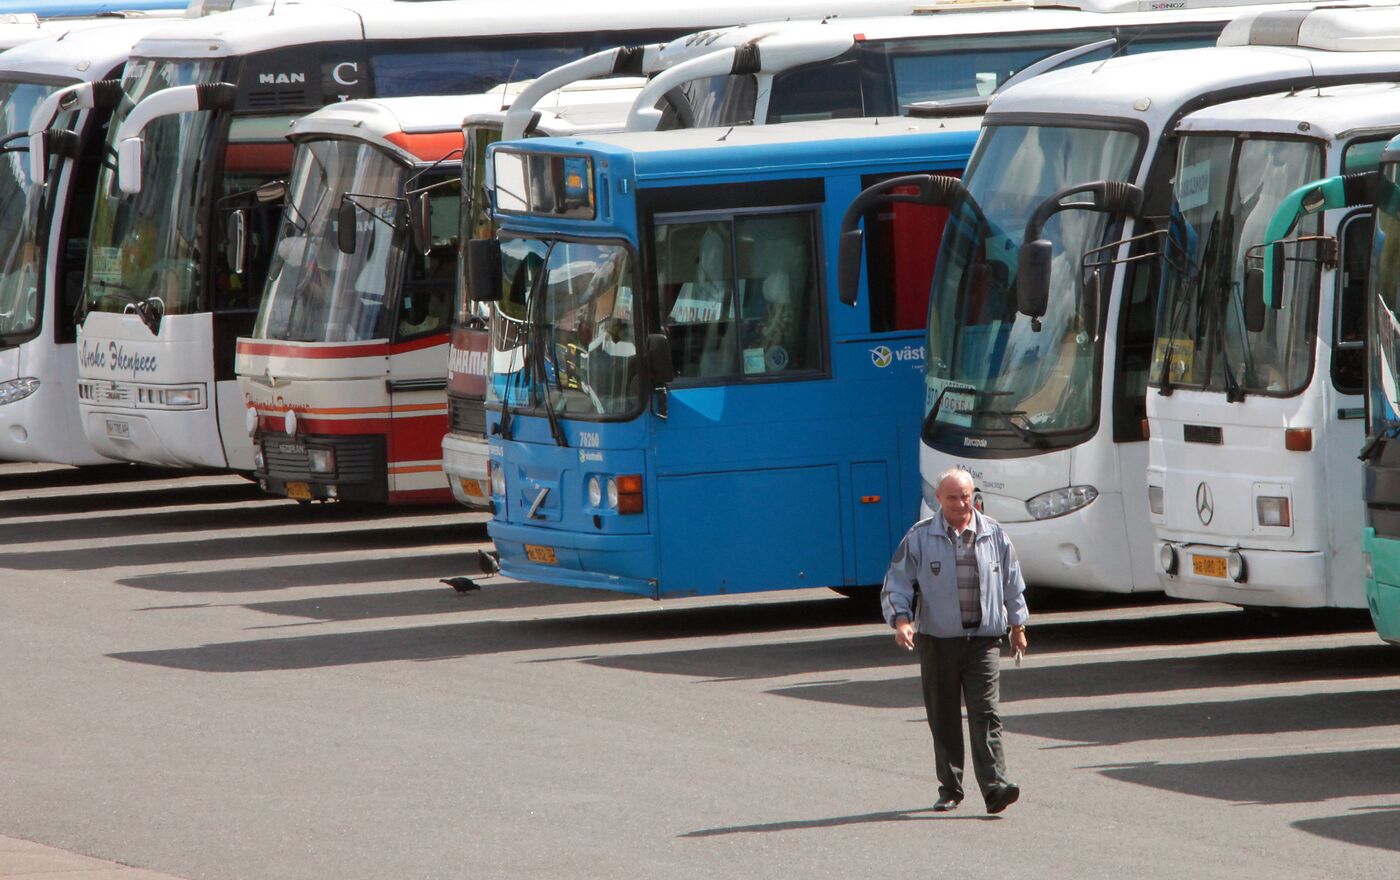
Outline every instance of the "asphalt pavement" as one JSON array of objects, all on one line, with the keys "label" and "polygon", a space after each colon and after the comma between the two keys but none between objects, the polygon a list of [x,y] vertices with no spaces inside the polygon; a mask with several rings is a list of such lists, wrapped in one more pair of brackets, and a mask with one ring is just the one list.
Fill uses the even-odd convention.
[{"label": "asphalt pavement", "polygon": [[[475,552],[486,544],[484,517],[453,507],[386,511],[271,499],[237,476],[113,468],[86,470],[0,464],[0,876],[68,876],[35,871],[34,853],[85,859],[73,876],[146,880],[157,873],[192,880],[479,878],[985,877],[1046,878],[1378,878],[1400,876],[1400,650],[1380,643],[1363,614],[1271,615],[1147,596],[1034,595],[1027,662],[1002,676],[1007,761],[1023,799],[1000,817],[985,816],[974,794],[950,815],[930,812],[937,791],[914,665],[868,605],[819,590],[661,602],[482,577]],[[440,580],[470,576],[481,589],[458,594]]]}]

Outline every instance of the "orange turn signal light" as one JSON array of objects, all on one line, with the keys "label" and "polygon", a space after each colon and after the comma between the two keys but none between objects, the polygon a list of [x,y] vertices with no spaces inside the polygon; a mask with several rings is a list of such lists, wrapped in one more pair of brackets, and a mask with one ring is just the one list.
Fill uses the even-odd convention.
[{"label": "orange turn signal light", "polygon": [[1150,426],[1149,419],[1143,418],[1141,421],[1141,435],[1142,439],[1146,440],[1150,439]]},{"label": "orange turn signal light", "polygon": [[638,474],[620,475],[616,477],[618,492],[620,495],[627,494],[640,494],[643,489],[642,476]]},{"label": "orange turn signal light", "polygon": [[1313,438],[1311,429],[1305,428],[1285,429],[1285,448],[1290,451],[1297,451],[1304,452],[1311,451],[1313,447]]}]

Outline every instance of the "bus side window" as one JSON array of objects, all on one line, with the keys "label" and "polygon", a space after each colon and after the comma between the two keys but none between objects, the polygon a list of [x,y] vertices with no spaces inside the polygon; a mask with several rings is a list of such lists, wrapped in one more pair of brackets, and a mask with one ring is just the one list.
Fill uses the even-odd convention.
[{"label": "bus side window", "polygon": [[1333,335],[1331,374],[1334,387],[1344,394],[1361,394],[1365,384],[1365,313],[1374,217],[1370,213],[1347,218],[1341,234],[1341,257],[1336,294]]},{"label": "bus side window", "polygon": [[848,57],[837,61],[812,64],[777,74],[773,78],[767,120],[770,124],[809,120],[861,117],[865,112],[857,60]]},{"label": "bus side window", "polygon": [[742,376],[753,377],[820,368],[819,315],[811,213],[768,214],[721,220],[656,225],[655,239],[658,302],[662,326],[670,338],[677,378],[707,380]]},{"label": "bus side window", "polygon": [[[1162,275],[1160,258],[1153,257],[1128,263],[1118,268],[1131,274],[1125,281],[1125,297],[1119,332],[1117,366],[1113,394],[1113,438],[1116,443],[1144,440],[1142,423],[1146,418],[1146,391],[1155,336],[1155,322]],[[1144,249],[1156,245],[1140,243],[1134,246],[1133,255],[1138,256]]]},{"label": "bus side window", "polygon": [[[225,210],[216,210],[214,260],[213,307],[215,311],[256,310],[261,300],[283,211],[281,203],[260,203],[249,194],[230,200]],[[219,195],[223,197],[249,192],[264,183],[289,178],[294,147],[279,136],[286,130],[287,117],[255,118],[237,118],[231,123]],[[242,273],[232,273],[223,245],[229,234],[229,223],[235,206],[247,211],[245,266]]]},{"label": "bus side window", "polygon": [[[866,218],[867,234],[866,268],[871,332],[924,330],[928,319],[928,302],[937,254],[948,217],[947,208],[897,202]],[[915,192],[913,187],[895,189],[895,192]],[[879,181],[871,178],[865,186]]]}]

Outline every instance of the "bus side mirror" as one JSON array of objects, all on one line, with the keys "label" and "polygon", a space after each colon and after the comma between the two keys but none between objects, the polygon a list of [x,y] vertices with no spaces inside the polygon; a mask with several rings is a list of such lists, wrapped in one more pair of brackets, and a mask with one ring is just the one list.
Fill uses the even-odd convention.
[{"label": "bus side mirror", "polygon": [[1032,329],[1038,329],[1038,321],[1047,313],[1053,244],[1045,238],[1023,243],[1018,256],[1017,298],[1018,310],[1033,320]]},{"label": "bus side mirror", "polygon": [[663,333],[652,333],[647,335],[645,352],[647,364],[653,387],[662,388],[670,384],[675,379],[675,373],[669,337]]},{"label": "bus side mirror", "polygon": [[410,233],[421,255],[425,256],[430,252],[432,245],[432,228],[431,205],[427,192],[418,192],[408,198],[409,206]]},{"label": "bus side mirror", "polygon": [[859,228],[842,231],[839,238],[838,270],[839,299],[842,304],[849,306],[856,306],[858,299],[860,276],[864,247],[863,230]]},{"label": "bus side mirror", "polygon": [[348,255],[356,253],[356,209],[354,203],[343,196],[336,213],[337,233],[337,247],[343,253]]},{"label": "bus side mirror", "polygon": [[492,302],[499,301],[501,297],[501,255],[500,242],[493,238],[469,239],[466,244],[466,252],[467,294],[469,299],[476,302]]},{"label": "bus side mirror", "polygon": [[285,201],[288,193],[288,183],[283,180],[273,180],[263,183],[254,190],[255,200],[260,204],[270,204]]},{"label": "bus side mirror", "polygon": [[232,274],[239,275],[245,273],[246,263],[247,239],[247,219],[248,215],[246,209],[237,209],[230,212],[226,240],[226,257],[229,269]]},{"label": "bus side mirror", "polygon": [[1086,327],[1092,339],[1097,342],[1099,335],[1100,316],[1102,312],[1102,273],[1099,267],[1092,268],[1083,281],[1083,295]]},{"label": "bus side mirror", "polygon": [[142,188],[142,167],[143,145],[141,137],[134,137],[121,141],[118,151],[118,173],[117,178],[120,191],[127,194],[134,194],[140,192]]},{"label": "bus side mirror", "polygon": [[1249,333],[1258,333],[1264,329],[1266,310],[1264,299],[1264,270],[1259,267],[1251,267],[1246,272],[1244,291],[1243,313],[1245,328]]}]

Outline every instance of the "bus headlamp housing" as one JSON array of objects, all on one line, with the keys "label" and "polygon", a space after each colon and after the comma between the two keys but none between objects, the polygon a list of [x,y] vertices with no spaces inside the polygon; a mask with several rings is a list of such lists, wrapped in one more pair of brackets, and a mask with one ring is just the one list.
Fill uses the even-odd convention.
[{"label": "bus headlamp housing", "polygon": [[497,497],[504,498],[506,494],[505,475],[500,462],[492,460],[488,464],[488,469],[490,488],[493,497]]},{"label": "bus headlamp housing", "polygon": [[1152,485],[1148,485],[1148,497],[1150,513],[1156,516],[1160,516],[1164,514],[1164,490],[1162,486]]},{"label": "bus headlamp housing", "polygon": [[23,377],[0,383],[0,405],[10,404],[27,398],[37,391],[40,385],[40,380],[35,377]]},{"label": "bus headlamp housing", "polygon": [[1095,486],[1081,485],[1052,490],[1035,496],[1026,501],[1026,506],[1029,513],[1035,520],[1043,520],[1062,516],[1086,506],[1099,496]]},{"label": "bus headlamp housing", "polygon": [[603,497],[601,479],[596,475],[589,477],[587,484],[587,496],[589,506],[596,508],[601,506]]},{"label": "bus headlamp housing", "polygon": [[335,449],[331,448],[323,448],[307,447],[307,453],[308,467],[310,472],[318,474],[334,474],[336,467]]},{"label": "bus headlamp housing", "polygon": [[1178,556],[1176,548],[1172,545],[1168,543],[1164,543],[1160,546],[1159,553],[1159,561],[1162,569],[1167,575],[1172,576],[1176,574],[1178,566]]},{"label": "bus headlamp housing", "polygon": [[1291,515],[1288,497],[1276,496],[1257,496],[1256,501],[1256,512],[1258,525],[1266,527],[1282,527],[1286,528],[1291,526]]},{"label": "bus headlamp housing", "polygon": [[1226,555],[1226,565],[1227,575],[1233,580],[1238,583],[1242,583],[1246,580],[1247,568],[1244,558],[1238,549],[1230,549]]}]

